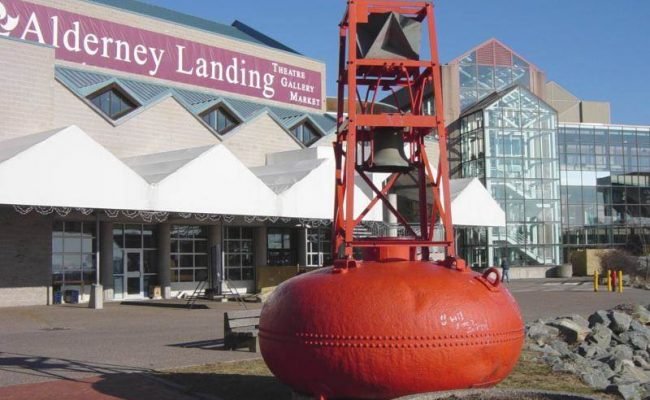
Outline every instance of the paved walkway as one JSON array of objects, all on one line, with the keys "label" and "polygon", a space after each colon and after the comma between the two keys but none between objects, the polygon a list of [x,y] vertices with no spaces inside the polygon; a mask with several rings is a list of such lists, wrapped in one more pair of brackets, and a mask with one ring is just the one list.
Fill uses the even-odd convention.
[{"label": "paved walkway", "polygon": [[579,314],[585,317],[600,309],[610,309],[620,304],[627,303],[641,304],[646,305],[650,304],[650,291],[639,289],[625,288],[623,293],[608,292],[602,285],[597,293],[593,291],[593,284],[591,279],[545,279],[512,281],[507,285],[520,306],[524,318],[528,323],[541,318],[550,318],[564,315]]},{"label": "paved walkway", "polygon": [[[189,400],[195,397],[151,379],[151,373],[155,370],[226,361],[234,361],[260,357],[245,351],[221,351],[223,332],[223,312],[242,307],[236,303],[209,303],[211,309],[190,309],[143,306],[131,306],[110,303],[102,310],[92,310],[80,305],[0,309],[0,399],[22,400],[64,398],[68,400],[83,399],[122,399],[126,400],[169,399]],[[599,309],[607,309],[623,303],[638,303],[646,305],[650,302],[650,291],[626,288],[624,294],[601,292],[595,294],[589,280],[573,280],[547,279],[514,281],[507,285],[518,302],[527,322],[540,318],[572,314],[588,315]],[[260,304],[248,304],[250,308]]]},{"label": "paved walkway", "polygon": [[145,374],[110,374],[75,380],[65,379],[32,384],[27,384],[12,386],[0,387],[0,399],[7,400],[50,400],[54,399],[77,400],[154,400],[205,400],[205,396],[198,398],[190,394],[185,393],[178,388],[174,387],[155,379],[150,378]]}]

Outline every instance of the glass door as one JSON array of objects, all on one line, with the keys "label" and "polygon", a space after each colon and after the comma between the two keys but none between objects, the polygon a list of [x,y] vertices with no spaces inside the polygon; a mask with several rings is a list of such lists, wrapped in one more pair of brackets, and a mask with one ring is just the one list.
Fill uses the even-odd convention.
[{"label": "glass door", "polygon": [[126,289],[124,295],[125,298],[144,298],[143,281],[143,250],[124,250],[124,288]]},{"label": "glass door", "polygon": [[325,266],[325,264],[328,260],[331,249],[330,246],[331,241],[330,238],[331,232],[327,229],[311,228],[307,230],[306,240],[307,254],[307,267],[320,267]]}]

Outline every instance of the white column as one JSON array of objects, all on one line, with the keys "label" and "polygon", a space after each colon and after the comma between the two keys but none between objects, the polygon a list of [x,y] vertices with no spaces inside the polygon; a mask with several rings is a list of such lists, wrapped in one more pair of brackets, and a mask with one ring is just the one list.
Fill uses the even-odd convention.
[{"label": "white column", "polygon": [[[389,231],[389,235],[392,237],[397,237],[397,230],[396,225],[398,222],[397,218],[389,209],[386,216],[388,216],[387,221],[392,227]],[[396,210],[398,206],[397,194],[391,193],[387,195],[389,202]]]}]

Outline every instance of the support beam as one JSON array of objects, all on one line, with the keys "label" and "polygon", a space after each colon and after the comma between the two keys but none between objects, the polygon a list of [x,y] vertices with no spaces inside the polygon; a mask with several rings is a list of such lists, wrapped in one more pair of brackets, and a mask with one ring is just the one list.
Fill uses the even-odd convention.
[{"label": "support beam", "polygon": [[168,223],[163,223],[158,225],[158,277],[161,290],[161,294],[164,299],[171,299],[171,278],[170,259],[171,225]]},{"label": "support beam", "polygon": [[100,282],[103,287],[103,299],[107,301],[112,301],[114,297],[113,260],[113,230],[114,224],[111,222],[105,221],[100,223],[100,238],[99,242],[100,254]]}]

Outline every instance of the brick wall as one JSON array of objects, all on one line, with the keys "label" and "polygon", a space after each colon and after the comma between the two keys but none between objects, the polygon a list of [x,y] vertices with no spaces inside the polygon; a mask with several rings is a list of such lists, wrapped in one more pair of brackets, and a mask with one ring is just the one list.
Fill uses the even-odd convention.
[{"label": "brick wall", "polygon": [[21,216],[10,207],[0,207],[0,214],[0,276],[0,307],[48,304],[48,288],[51,283],[51,237],[52,221],[51,217],[43,216],[33,213],[26,216]]},{"label": "brick wall", "polygon": [[53,102],[54,72],[53,68],[54,60],[54,52],[52,48],[26,43],[11,39],[0,38],[0,73],[2,77],[2,92],[3,104],[0,108],[0,141],[33,133],[53,129]]},{"label": "brick wall", "polygon": [[136,111],[132,117],[116,127],[101,116],[84,101],[57,82],[54,91],[56,97],[54,126],[60,126],[77,125],[103,146],[120,158],[216,144],[220,142],[215,135],[192,114],[174,99],[169,97],[142,111]]},{"label": "brick wall", "polygon": [[268,114],[264,113],[249,122],[244,126],[233,132],[232,136],[226,138],[224,145],[243,163],[248,167],[264,166],[267,158],[265,154],[299,149],[300,145],[269,116]]}]

